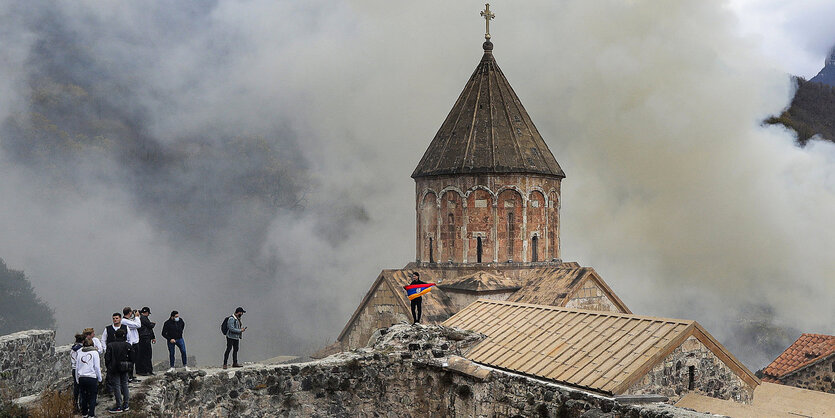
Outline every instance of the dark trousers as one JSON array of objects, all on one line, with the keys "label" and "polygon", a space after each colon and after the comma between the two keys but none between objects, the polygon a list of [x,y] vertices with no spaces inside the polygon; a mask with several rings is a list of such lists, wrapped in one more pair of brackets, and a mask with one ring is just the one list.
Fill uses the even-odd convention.
[{"label": "dark trousers", "polygon": [[80,406],[81,414],[85,416],[95,416],[95,409],[97,402],[97,398],[98,382],[96,378],[90,377],[79,377],[78,382],[80,393]]},{"label": "dark trousers", "polygon": [[411,312],[415,323],[420,322],[422,314],[422,297],[419,297],[411,300]]},{"label": "dark trousers", "polygon": [[74,410],[78,410],[79,408],[79,386],[75,379],[76,375],[76,371],[72,369],[73,396],[73,404]]},{"label": "dark trousers", "polygon": [[153,372],[152,359],[152,352],[151,337],[140,337],[140,341],[137,345],[136,358],[136,373],[141,375],[144,374],[149,374]]},{"label": "dark trousers", "polygon": [[[135,357],[132,360],[131,368],[128,373],[129,373],[129,376],[132,380],[134,377],[134,370],[136,367],[136,361]],[[133,343],[135,344],[131,344],[132,350],[132,351],[134,353],[134,357],[138,351],[138,349],[139,343]]]},{"label": "dark trousers", "polygon": [[108,371],[107,377],[108,383],[113,393],[116,404],[115,405],[116,407],[121,408],[128,406],[129,399],[128,376],[128,372]]},{"label": "dark trousers", "polygon": [[230,351],[232,351],[233,360],[233,364],[239,364],[237,355],[238,353],[240,340],[236,339],[228,338],[227,336],[227,344],[224,356],[223,364],[226,365],[228,364],[228,359]]},{"label": "dark trousers", "polygon": [[167,342],[167,345],[169,353],[170,368],[174,368],[175,362],[175,352],[174,350],[175,346],[178,347],[181,354],[182,361],[183,367],[187,366],[187,359],[186,348],[183,337],[175,340],[175,343],[171,343],[169,339]]}]

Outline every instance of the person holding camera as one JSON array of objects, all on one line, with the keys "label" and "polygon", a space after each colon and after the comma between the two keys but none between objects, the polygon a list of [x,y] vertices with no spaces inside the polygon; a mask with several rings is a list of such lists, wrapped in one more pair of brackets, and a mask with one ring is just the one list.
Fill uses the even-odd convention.
[{"label": "person holding camera", "polygon": [[[139,334],[138,330],[142,327],[141,321],[137,317],[140,311],[136,310],[132,310],[129,306],[123,309],[123,317],[121,322],[127,327],[127,335],[126,339],[129,344],[131,344],[133,352],[136,353],[138,349],[139,339]],[[130,377],[130,381],[135,381],[133,367],[132,367],[129,373]]]},{"label": "person holding camera", "polygon": [[105,363],[107,370],[107,381],[113,393],[115,400],[115,407],[108,409],[108,412],[117,413],[129,410],[129,391],[128,387],[129,377],[129,373],[133,368],[133,364],[135,360],[134,355],[133,346],[126,341],[125,330],[119,329],[115,331],[113,342],[108,342],[105,354]]},{"label": "person holding camera", "polygon": [[232,351],[233,361],[232,367],[243,367],[238,362],[238,354],[240,341],[243,333],[247,328],[242,326],[241,318],[246,311],[242,307],[238,307],[233,315],[227,318],[226,323],[227,332],[225,333],[227,346],[224,355],[223,364],[222,368],[227,369],[229,353]]}]

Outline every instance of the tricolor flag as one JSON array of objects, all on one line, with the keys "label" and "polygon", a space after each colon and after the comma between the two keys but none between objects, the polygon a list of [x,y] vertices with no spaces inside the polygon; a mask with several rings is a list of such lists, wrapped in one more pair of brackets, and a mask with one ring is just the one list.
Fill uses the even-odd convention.
[{"label": "tricolor flag", "polygon": [[414,299],[422,296],[430,291],[432,286],[435,286],[435,283],[426,283],[424,284],[415,284],[404,286],[405,290],[406,289],[409,300],[413,300]]}]

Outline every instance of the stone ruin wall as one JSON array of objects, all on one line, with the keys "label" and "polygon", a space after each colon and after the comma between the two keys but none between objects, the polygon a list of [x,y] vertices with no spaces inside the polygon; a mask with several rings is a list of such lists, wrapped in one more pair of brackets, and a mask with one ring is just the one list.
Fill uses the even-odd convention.
[{"label": "stone ruin wall", "polygon": [[835,394],[835,355],[830,355],[829,357],[815,363],[796,372],[790,374],[779,379],[780,384],[792,386],[800,388],[825,392]]},{"label": "stone ruin wall", "polygon": [[[737,402],[750,403],[753,398],[754,388],[750,386],[736,374],[695,337],[691,336],[663,360],[654,367],[640,380],[635,383],[627,390],[626,394],[659,394],[669,398],[675,402],[688,392],[694,391],[700,394],[721,399],[730,399]],[[690,367],[693,367],[693,390],[690,389]]]},{"label": "stone ruin wall", "polygon": [[444,365],[452,364],[450,356],[462,352],[465,347],[478,341],[480,337],[439,326],[417,326],[394,325],[381,339],[390,338],[386,344],[377,344],[374,348],[339,354],[319,361],[294,365],[253,366],[231,371],[199,371],[165,374],[143,382],[147,387],[140,413],[150,416],[228,417],[234,416],[249,417],[283,416],[294,417],[371,416],[404,417],[486,416],[493,417],[543,416],[560,417],[667,417],[676,416],[703,417],[707,416],[663,404],[625,405],[615,400],[521,376],[470,366],[480,370],[474,373]]},{"label": "stone ruin wall", "polygon": [[571,308],[592,310],[614,312],[622,312],[606,295],[604,291],[591,280],[586,280],[582,287],[578,290],[566,304],[566,308]]},{"label": "stone ruin wall", "polygon": [[57,381],[64,380],[70,383],[71,371],[69,354],[70,346],[55,347],[55,333],[51,330],[29,330],[2,336],[0,336],[0,393],[3,399],[11,399],[36,394]]}]

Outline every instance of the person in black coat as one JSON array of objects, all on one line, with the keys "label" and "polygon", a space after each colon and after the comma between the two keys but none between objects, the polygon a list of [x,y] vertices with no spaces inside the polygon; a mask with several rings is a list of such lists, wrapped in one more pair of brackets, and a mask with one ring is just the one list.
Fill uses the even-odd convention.
[{"label": "person in black coat", "polygon": [[132,345],[126,342],[126,332],[122,329],[118,329],[113,337],[107,345],[105,353],[105,363],[107,370],[107,381],[113,392],[116,404],[107,411],[114,413],[120,412],[128,410],[129,396],[128,383],[130,370],[132,369],[135,356]]},{"label": "person in black coat", "polygon": [[155,344],[155,335],[153,330],[155,323],[150,320],[149,316],[151,312],[148,307],[142,307],[139,318],[142,326],[138,329],[139,337],[139,342],[137,346],[136,359],[136,374],[143,376],[153,375],[152,354],[152,344]]},{"label": "person in black coat", "polygon": [[168,372],[173,371],[175,363],[175,354],[174,350],[175,346],[178,347],[181,354],[182,362],[183,366],[188,370],[186,348],[183,337],[183,333],[185,325],[183,320],[180,317],[177,310],[171,312],[170,318],[164,323],[162,335],[166,340],[169,353],[170,368]]}]

